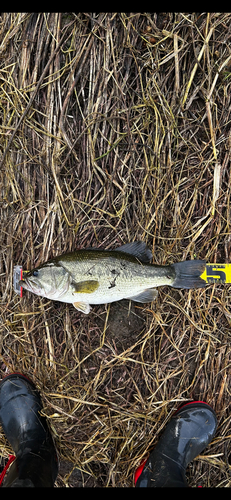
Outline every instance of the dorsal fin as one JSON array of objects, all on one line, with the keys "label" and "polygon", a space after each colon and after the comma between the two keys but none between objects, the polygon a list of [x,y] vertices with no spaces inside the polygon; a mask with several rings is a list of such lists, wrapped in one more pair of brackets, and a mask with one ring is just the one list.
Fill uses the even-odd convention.
[{"label": "dorsal fin", "polygon": [[148,263],[151,261],[152,257],[152,253],[150,249],[147,246],[145,242],[137,241],[136,242],[132,242],[121,246],[115,249],[117,251],[128,253],[134,256],[140,260],[141,262]]},{"label": "dorsal fin", "polygon": [[[150,260],[151,262],[153,256],[151,251],[147,246],[145,242],[140,241],[136,241],[134,242],[128,243],[117,248],[108,250],[106,251],[118,251],[130,254],[134,256],[144,263],[150,263]],[[84,250],[99,250],[98,248],[96,247],[88,247]],[[99,249],[102,251],[104,251],[103,249]]]}]

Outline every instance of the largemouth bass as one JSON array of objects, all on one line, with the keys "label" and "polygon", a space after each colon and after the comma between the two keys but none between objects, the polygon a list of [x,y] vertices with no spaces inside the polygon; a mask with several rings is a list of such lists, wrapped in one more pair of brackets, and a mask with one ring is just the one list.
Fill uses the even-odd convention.
[{"label": "largemouth bass", "polygon": [[76,309],[86,314],[90,312],[90,304],[98,304],[109,303],[123,299],[129,299],[142,303],[151,302],[156,298],[158,293],[155,287],[167,285],[177,288],[196,288],[203,287],[207,284],[200,276],[204,271],[206,262],[202,260],[194,260],[181,262],[169,265],[151,265],[152,254],[144,242],[134,242],[122,246],[115,250],[101,250],[93,249],[79,250],[55,257],[27,273],[25,278],[19,282],[20,286],[38,295],[50,299],[73,304]]}]

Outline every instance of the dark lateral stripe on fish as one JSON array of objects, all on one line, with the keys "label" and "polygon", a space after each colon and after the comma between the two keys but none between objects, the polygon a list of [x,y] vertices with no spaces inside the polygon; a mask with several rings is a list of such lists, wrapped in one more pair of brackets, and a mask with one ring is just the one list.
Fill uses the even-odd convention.
[{"label": "dark lateral stripe on fish", "polygon": [[203,273],[206,265],[206,261],[202,260],[191,260],[182,262],[172,264],[176,273],[176,277],[174,281],[171,286],[175,288],[182,288],[186,289],[195,288],[202,288],[206,286],[206,281],[200,277]]}]

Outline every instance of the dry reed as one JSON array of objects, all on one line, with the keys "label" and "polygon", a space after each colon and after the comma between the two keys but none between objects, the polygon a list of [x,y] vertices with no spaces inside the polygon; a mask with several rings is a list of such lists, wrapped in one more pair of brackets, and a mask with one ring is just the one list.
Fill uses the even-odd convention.
[{"label": "dry reed", "polygon": [[[163,287],[155,304],[140,305],[124,301],[119,304],[94,306],[89,316],[84,316],[69,305],[53,302],[25,293],[21,300],[12,289],[12,269],[17,262],[28,269],[55,255],[80,247],[114,248],[129,241],[145,240],[153,251],[156,264],[172,263],[188,258],[203,258],[210,262],[230,262],[230,147],[231,15],[227,13],[126,13],[3,13],[0,18],[0,94],[1,278],[1,326],[0,347],[1,375],[17,370],[30,376],[39,388],[60,457],[60,471],[56,486],[132,486],[134,470],[155,443],[172,414],[182,402],[194,399],[206,400],[216,410],[218,421],[216,437],[202,455],[196,458],[187,471],[189,486],[230,486],[231,425],[229,412],[230,400],[230,287],[226,285],[211,285],[202,290],[181,291]],[[3,433],[0,431],[2,465],[11,451]]]}]

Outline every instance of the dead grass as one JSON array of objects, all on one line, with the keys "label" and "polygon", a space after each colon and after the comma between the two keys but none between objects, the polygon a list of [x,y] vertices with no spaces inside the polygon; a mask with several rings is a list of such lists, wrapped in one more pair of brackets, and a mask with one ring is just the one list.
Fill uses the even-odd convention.
[{"label": "dead grass", "polygon": [[[161,288],[157,302],[145,307],[123,301],[118,308],[123,316],[121,328],[112,329],[116,304],[95,307],[87,318],[69,305],[47,301],[25,292],[22,300],[12,290],[12,268],[18,262],[27,270],[53,256],[79,247],[96,246],[110,249],[132,240],[145,240],[153,251],[154,263],[163,264],[190,258],[203,258],[210,262],[230,262],[230,147],[231,15],[227,13],[185,14],[181,13],[135,14],[114,13],[86,14],[65,13],[57,14],[5,13],[0,17],[0,111],[1,261],[1,377],[16,369],[29,375],[41,391],[46,415],[52,429],[62,465],[69,464],[69,469],[62,468],[56,485],[132,486],[134,470],[150,448],[154,445],[168,420],[181,402],[196,399],[206,400],[217,412],[218,428],[214,442],[188,467],[189,486],[230,486],[230,467],[229,463],[231,430],[230,413],[230,287],[219,285],[196,291],[185,291]],[[2,462],[11,450],[2,432],[0,438]],[[76,469],[80,469],[79,479],[73,480]]]}]

